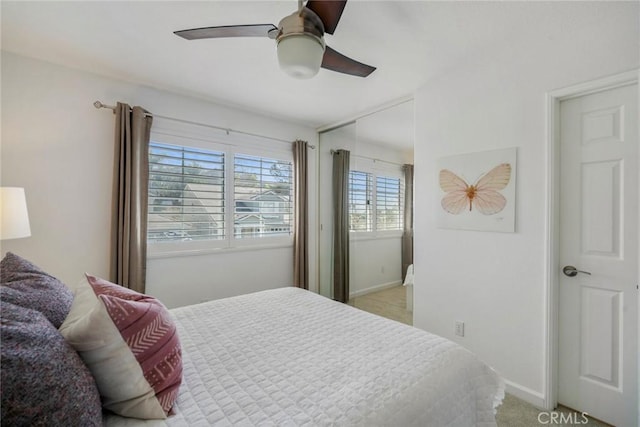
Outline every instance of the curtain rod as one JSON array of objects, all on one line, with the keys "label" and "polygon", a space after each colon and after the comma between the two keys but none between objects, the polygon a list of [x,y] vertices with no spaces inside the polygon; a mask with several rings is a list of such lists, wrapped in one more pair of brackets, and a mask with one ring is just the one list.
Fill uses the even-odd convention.
[{"label": "curtain rod", "polygon": [[[391,164],[396,166],[400,166],[404,167],[404,164],[402,164],[385,160],[374,158],[356,154],[351,154],[351,156],[369,160],[371,160],[375,163],[376,162],[381,162]],[[338,151],[331,148],[330,153],[331,155],[335,154]]]},{"label": "curtain rod", "polygon": [[[264,138],[280,142],[287,143],[291,143],[291,141],[278,138],[261,135],[228,128],[221,127],[213,125],[200,123],[156,114],[146,113],[147,116],[156,117],[164,119],[193,125],[202,126],[224,131],[228,134],[232,132],[255,137]],[[117,107],[115,106],[103,104],[101,101],[95,101],[93,104],[96,109],[106,108],[111,110],[115,113]],[[312,149],[316,149],[315,145],[308,144],[308,147]]]}]

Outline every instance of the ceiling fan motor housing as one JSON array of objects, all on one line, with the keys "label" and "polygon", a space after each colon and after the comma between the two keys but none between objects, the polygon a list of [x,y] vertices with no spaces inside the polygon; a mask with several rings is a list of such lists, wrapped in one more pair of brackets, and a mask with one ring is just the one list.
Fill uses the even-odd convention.
[{"label": "ceiling fan motor housing", "polygon": [[326,45],[324,41],[324,26],[317,14],[304,6],[302,9],[282,19],[279,24],[276,37],[278,56],[280,67],[291,76],[302,79],[310,78],[316,75],[321,65]]}]

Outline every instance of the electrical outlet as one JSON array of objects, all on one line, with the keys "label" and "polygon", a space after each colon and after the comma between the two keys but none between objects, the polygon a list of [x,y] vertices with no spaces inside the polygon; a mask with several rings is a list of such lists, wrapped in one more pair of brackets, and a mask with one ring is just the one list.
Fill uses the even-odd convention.
[{"label": "electrical outlet", "polygon": [[455,321],[455,335],[462,337],[464,337],[464,322],[462,321]]}]

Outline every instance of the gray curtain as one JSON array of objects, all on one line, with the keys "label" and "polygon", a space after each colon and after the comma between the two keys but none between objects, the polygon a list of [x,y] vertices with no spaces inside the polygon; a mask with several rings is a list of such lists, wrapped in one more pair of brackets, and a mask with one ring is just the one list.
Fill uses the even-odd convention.
[{"label": "gray curtain", "polygon": [[294,215],[294,285],[307,290],[309,286],[308,233],[308,162],[307,155],[308,143],[305,141],[298,140],[293,143],[294,190],[294,202],[295,202]]},{"label": "gray curtain", "polygon": [[148,198],[148,158],[150,131],[152,122],[152,116],[139,106],[131,108],[128,104],[118,103],[116,110],[113,202],[111,253],[111,281],[139,292],[145,292],[146,268],[146,245]]},{"label": "gray curtain", "polygon": [[350,162],[350,151],[340,149],[333,153],[333,205],[334,209],[333,246],[333,296],[336,301],[346,303],[349,298],[349,220],[348,197],[348,185]]},{"label": "gray curtain", "polygon": [[410,164],[406,164],[403,166],[404,172],[405,189],[404,196],[404,223],[402,239],[402,253],[401,257],[402,267],[402,278],[405,279],[408,267],[413,263],[413,212],[414,208],[413,203],[414,166]]}]

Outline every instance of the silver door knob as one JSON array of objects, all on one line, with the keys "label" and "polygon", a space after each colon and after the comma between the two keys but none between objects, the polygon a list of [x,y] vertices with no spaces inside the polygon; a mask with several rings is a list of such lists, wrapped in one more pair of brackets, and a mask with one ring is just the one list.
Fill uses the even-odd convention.
[{"label": "silver door knob", "polygon": [[569,277],[573,277],[580,273],[591,275],[591,273],[589,272],[576,269],[576,267],[568,265],[567,265],[562,270],[565,275]]}]

